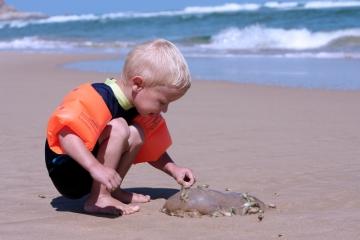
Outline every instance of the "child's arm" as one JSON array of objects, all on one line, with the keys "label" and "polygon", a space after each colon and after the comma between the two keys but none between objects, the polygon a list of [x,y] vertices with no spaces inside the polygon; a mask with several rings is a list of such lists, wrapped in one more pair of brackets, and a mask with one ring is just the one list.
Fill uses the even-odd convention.
[{"label": "child's arm", "polygon": [[110,191],[120,186],[121,179],[118,173],[113,169],[105,166],[100,163],[86,147],[82,140],[68,128],[65,128],[60,131],[59,136],[59,141],[61,146],[65,152],[67,154],[80,164],[83,168],[89,172],[93,179],[105,185],[108,190]]},{"label": "child's arm", "polygon": [[160,158],[159,160],[153,162],[149,162],[152,166],[166,173],[174,178],[178,183],[186,188],[188,188],[192,186],[195,182],[196,181],[195,177],[193,173],[190,169],[186,168],[180,167],[174,163],[174,162],[169,155],[165,152]]}]

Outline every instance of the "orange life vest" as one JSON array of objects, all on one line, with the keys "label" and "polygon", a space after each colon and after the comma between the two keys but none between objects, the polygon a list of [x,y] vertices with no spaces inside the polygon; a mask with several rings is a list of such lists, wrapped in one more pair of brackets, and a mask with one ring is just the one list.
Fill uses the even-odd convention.
[{"label": "orange life vest", "polygon": [[[65,127],[69,128],[84,141],[86,147],[92,151],[100,135],[112,117],[110,112],[103,99],[91,85],[89,83],[78,86],[65,97],[63,101],[56,109],[49,119],[47,131],[47,139],[50,147],[56,154],[65,154],[60,145],[58,137],[59,132]],[[134,163],[154,161],[158,160],[171,144],[171,138],[165,122],[161,115],[154,115],[150,116],[137,116],[133,122],[142,128],[144,135],[144,143],[135,159]]]},{"label": "orange life vest", "polygon": [[161,115],[143,116],[139,115],[134,119],[134,123],[135,123],[142,128],[144,135],[144,142],[136,157],[134,161],[134,164],[144,162],[157,161],[161,156],[161,155],[165,153],[167,149],[171,146],[172,142],[166,123],[164,119]]}]

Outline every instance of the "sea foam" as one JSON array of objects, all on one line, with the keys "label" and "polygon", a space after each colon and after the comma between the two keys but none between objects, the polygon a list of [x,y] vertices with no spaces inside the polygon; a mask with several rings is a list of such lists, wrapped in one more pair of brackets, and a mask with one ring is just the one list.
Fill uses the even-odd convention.
[{"label": "sea foam", "polygon": [[31,37],[27,37],[16,39],[14,39],[10,41],[0,41],[0,49],[22,50],[47,50],[64,49],[62,50],[71,49],[75,47],[75,45],[74,44],[61,41],[49,41],[41,39],[35,36]]},{"label": "sea foam", "polygon": [[360,38],[360,29],[350,29],[327,32],[312,32],[307,29],[292,29],[288,30],[280,28],[268,28],[258,25],[253,25],[242,29],[236,28],[228,28],[213,36],[209,44],[203,44],[202,47],[216,49],[253,50],[274,50],[278,49],[295,50],[308,50],[324,47],[336,40],[349,37]]},{"label": "sea foam", "polygon": [[317,9],[334,8],[343,8],[356,7],[360,7],[360,1],[311,1],[313,2],[308,2],[304,4],[304,8],[307,9]]},{"label": "sea foam", "polygon": [[217,13],[228,12],[247,11],[251,11],[258,10],[261,6],[261,5],[253,3],[241,4],[231,3],[230,3],[218,6],[200,6],[186,7],[183,12],[186,13],[190,14],[207,13]]},{"label": "sea foam", "polygon": [[21,50],[67,50],[82,49],[80,48],[87,49],[103,49],[111,51],[113,50],[117,50],[125,48],[131,47],[136,43],[123,41],[100,42],[85,40],[86,41],[78,40],[50,40],[41,38],[37,36],[32,36],[30,37],[18,38],[8,41],[0,41],[0,49]]},{"label": "sea foam", "polygon": [[290,9],[298,7],[300,4],[297,2],[279,2],[273,1],[275,2],[268,2],[264,3],[264,7],[276,9]]}]

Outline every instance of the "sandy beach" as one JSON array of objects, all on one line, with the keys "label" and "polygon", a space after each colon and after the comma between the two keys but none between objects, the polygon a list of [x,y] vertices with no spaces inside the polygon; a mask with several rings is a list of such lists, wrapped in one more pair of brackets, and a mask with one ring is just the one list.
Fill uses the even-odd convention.
[{"label": "sandy beach", "polygon": [[146,164],[135,165],[130,171],[122,187],[151,195],[153,201],[141,205],[141,211],[133,215],[116,218],[95,217],[81,212],[83,200],[73,201],[61,197],[51,183],[45,167],[43,150],[47,120],[66,92],[83,82],[99,82],[110,76],[106,74],[63,69],[62,65],[69,62],[103,57],[90,55],[79,55],[0,52],[0,100],[1,104],[0,121],[1,166],[0,171],[0,240],[19,239],[138,239],[292,239],[360,239],[360,189],[359,185],[360,179],[360,93],[356,91],[333,91],[272,87],[194,80],[192,88],[184,98],[171,105],[166,116],[174,143],[169,152],[178,164],[192,168],[196,174],[199,184],[209,184],[211,188],[221,190],[228,188],[238,192],[249,192],[265,202],[276,204],[277,208],[266,212],[263,221],[259,222],[256,216],[181,218],[167,216],[159,211],[166,198],[175,193],[179,188],[175,181]]}]

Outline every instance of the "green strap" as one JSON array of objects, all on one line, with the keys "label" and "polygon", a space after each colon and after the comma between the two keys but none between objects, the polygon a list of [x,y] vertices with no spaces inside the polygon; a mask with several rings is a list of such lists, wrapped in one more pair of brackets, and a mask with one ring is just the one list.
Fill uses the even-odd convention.
[{"label": "green strap", "polygon": [[121,89],[116,82],[117,80],[113,78],[106,79],[105,84],[109,86],[112,90],[117,100],[120,105],[124,110],[128,110],[133,107],[132,105],[127,98],[124,93]]}]

